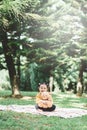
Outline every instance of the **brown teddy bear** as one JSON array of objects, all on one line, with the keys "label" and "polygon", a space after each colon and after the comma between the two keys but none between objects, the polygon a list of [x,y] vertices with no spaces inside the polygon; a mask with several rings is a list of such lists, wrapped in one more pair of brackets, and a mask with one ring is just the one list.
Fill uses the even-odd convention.
[{"label": "brown teddy bear", "polygon": [[38,103],[38,106],[44,108],[48,108],[52,107],[53,102],[52,99],[51,94],[50,96],[49,92],[43,92],[40,94],[40,98],[41,98]]}]

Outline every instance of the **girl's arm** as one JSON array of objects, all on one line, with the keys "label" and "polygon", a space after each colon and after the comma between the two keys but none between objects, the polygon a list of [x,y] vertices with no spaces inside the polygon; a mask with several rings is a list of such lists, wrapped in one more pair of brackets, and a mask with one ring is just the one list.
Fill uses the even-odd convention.
[{"label": "girl's arm", "polygon": [[37,104],[42,101],[40,94],[37,94],[36,98],[36,102]]}]

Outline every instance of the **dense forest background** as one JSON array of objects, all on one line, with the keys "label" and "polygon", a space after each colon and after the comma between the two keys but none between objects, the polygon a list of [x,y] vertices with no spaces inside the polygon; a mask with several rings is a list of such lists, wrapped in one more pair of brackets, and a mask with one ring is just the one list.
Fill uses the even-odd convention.
[{"label": "dense forest background", "polygon": [[73,90],[74,93],[77,93],[77,87],[80,94],[87,91],[87,1],[85,0],[0,0],[0,89],[11,89],[13,95],[20,95],[20,90],[31,91],[38,91],[38,83],[45,83],[49,84],[51,76],[53,79],[53,86],[55,90],[59,89],[63,92],[67,90]]}]

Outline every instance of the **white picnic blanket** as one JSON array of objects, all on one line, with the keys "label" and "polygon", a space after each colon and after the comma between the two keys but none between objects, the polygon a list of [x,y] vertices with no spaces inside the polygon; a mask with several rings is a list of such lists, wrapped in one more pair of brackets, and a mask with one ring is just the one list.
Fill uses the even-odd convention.
[{"label": "white picnic blanket", "polygon": [[0,111],[12,111],[25,113],[29,113],[39,115],[54,116],[56,116],[64,118],[69,118],[80,117],[84,115],[87,115],[87,110],[76,108],[58,108],[58,107],[54,110],[56,111],[50,112],[45,112],[36,110],[34,105],[0,105]]}]

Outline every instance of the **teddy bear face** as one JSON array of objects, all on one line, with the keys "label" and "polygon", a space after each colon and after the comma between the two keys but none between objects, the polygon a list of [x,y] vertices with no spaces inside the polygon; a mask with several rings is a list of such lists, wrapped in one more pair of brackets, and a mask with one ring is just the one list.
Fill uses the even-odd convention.
[{"label": "teddy bear face", "polygon": [[47,100],[49,97],[49,93],[47,92],[43,92],[42,91],[41,96],[43,100]]}]

